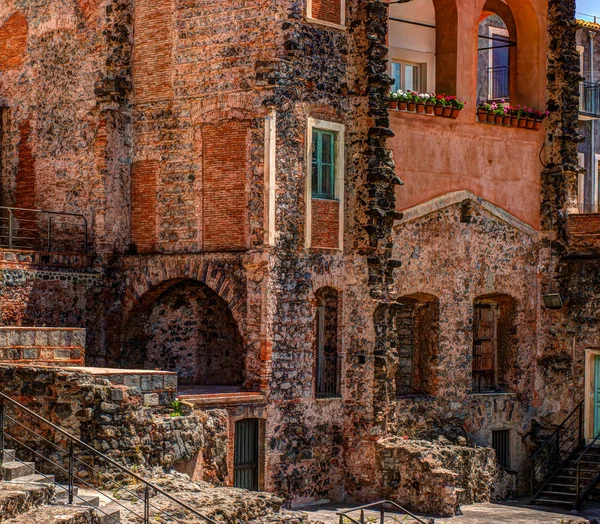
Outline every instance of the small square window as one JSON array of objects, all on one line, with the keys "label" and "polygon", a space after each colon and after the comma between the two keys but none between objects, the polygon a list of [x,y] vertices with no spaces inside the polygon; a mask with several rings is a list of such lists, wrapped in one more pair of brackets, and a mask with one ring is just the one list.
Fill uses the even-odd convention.
[{"label": "small square window", "polygon": [[312,132],[312,198],[335,200],[335,149],[336,133],[315,128]]},{"label": "small square window", "polygon": [[424,76],[425,64],[420,64],[402,61],[396,61],[391,63],[391,75],[394,81],[393,91],[401,90],[406,92],[411,91],[426,92],[426,86],[423,77]]}]

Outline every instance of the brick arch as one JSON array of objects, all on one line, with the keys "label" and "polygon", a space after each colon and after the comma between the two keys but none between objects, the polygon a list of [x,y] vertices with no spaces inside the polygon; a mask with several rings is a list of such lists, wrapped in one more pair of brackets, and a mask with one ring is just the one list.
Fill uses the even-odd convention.
[{"label": "brick arch", "polygon": [[543,98],[541,80],[546,61],[542,59],[542,53],[545,48],[538,15],[530,0],[481,0],[481,16],[497,15],[503,20],[507,27],[510,39],[517,42],[517,46],[511,49],[511,100],[522,105],[538,106]]},{"label": "brick arch", "polygon": [[185,280],[196,281],[206,285],[227,303],[234,319],[239,326],[243,337],[245,332],[244,306],[242,285],[226,274],[225,270],[210,263],[198,264],[181,260],[174,263],[170,261],[147,262],[148,264],[142,271],[138,271],[131,277],[131,281],[127,288],[121,311],[124,326],[134,310],[153,297],[158,298],[162,292],[172,285]]},{"label": "brick arch", "polygon": [[344,289],[344,280],[342,276],[327,274],[325,275],[315,275],[312,277],[311,284],[313,294],[321,288],[328,287],[335,289],[339,294],[343,293]]},{"label": "brick arch", "polygon": [[268,110],[256,103],[256,97],[254,93],[234,93],[232,94],[221,94],[205,98],[195,103],[191,110],[191,120],[194,125],[200,125],[232,120],[249,120],[258,116],[266,116]]}]

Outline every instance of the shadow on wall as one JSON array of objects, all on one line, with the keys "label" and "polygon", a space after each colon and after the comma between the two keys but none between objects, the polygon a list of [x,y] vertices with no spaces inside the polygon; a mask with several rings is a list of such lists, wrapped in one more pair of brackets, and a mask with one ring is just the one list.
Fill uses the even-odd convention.
[{"label": "shadow on wall", "polygon": [[177,372],[180,384],[232,386],[242,386],[244,378],[244,361],[245,355],[242,337],[227,303],[205,284],[189,279],[171,284],[158,295],[154,292],[148,292],[133,311],[124,329],[120,365],[127,368],[158,369]]}]

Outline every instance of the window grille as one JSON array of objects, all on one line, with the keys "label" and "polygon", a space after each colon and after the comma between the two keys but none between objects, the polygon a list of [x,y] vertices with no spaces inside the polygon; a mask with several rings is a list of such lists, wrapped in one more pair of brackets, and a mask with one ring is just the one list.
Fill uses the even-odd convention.
[{"label": "window grille", "polygon": [[510,468],[510,430],[497,430],[492,432],[492,448],[496,451],[497,463],[503,468],[509,470]]}]

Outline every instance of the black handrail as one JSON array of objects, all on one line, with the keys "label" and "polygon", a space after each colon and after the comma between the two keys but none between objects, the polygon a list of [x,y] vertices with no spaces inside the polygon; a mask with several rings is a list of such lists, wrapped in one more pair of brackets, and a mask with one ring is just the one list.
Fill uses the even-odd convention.
[{"label": "black handrail", "polygon": [[595,437],[592,442],[588,444],[584,450],[577,459],[574,464],[577,468],[576,475],[576,501],[574,506],[576,510],[596,486],[600,478],[600,471],[598,471],[597,475],[587,487],[582,496],[581,493],[581,462],[586,455],[588,455],[590,451],[600,440],[600,431]]},{"label": "black handrail", "polygon": [[[83,230],[82,250],[84,254],[88,253],[88,220],[83,214],[14,207],[0,206],[0,247],[7,247],[11,249],[29,249],[53,252],[53,234],[56,230],[56,226],[53,221],[53,217],[72,217],[82,222],[80,226]],[[41,234],[41,228],[22,227],[26,224],[32,223],[39,224],[39,219],[25,218],[29,215],[47,216],[47,221],[44,227],[46,230],[45,234]],[[36,249],[37,243],[43,241],[45,249]],[[8,212],[8,217],[2,216],[3,212]]]},{"label": "black handrail", "polygon": [[[398,504],[389,500],[383,500],[376,502],[361,506],[344,511],[335,513],[339,516],[339,524],[344,524],[344,520],[345,518],[356,524],[365,524],[365,519],[364,510],[374,508],[379,509],[381,519],[379,520],[383,524],[385,516],[385,506],[390,505],[422,524],[427,524],[427,522],[421,519]],[[359,521],[348,515],[348,513],[352,513],[360,510],[361,514],[361,520]]]},{"label": "black handrail", "polygon": [[[569,414],[549,437],[544,442],[541,446],[530,458],[531,463],[530,482],[530,495],[534,498],[541,492],[553,476],[572,456],[584,442],[583,429],[583,423],[584,419],[583,415],[584,401],[581,401]],[[545,473],[540,480],[536,480],[536,466],[538,466],[538,459],[542,459],[542,453],[551,453],[552,459],[549,464],[542,464],[542,466],[548,466]],[[573,443],[573,437],[578,436]]]},{"label": "black handrail", "polygon": [[[159,487],[110,458],[66,431],[0,391],[0,466],[3,461],[6,441],[5,436],[19,442],[14,437],[5,431],[6,419],[11,417],[5,414],[5,402],[13,406],[37,420],[47,425],[65,437],[69,444],[68,453],[69,457],[68,482],[68,491],[69,503],[73,504],[74,472],[74,444],[78,445],[94,456],[102,460],[141,483],[144,487],[144,524],[150,524],[150,506],[159,509],[149,503],[151,489],[187,511],[211,524],[217,524],[216,522],[168,493]],[[60,466],[50,461],[56,468]]]}]

